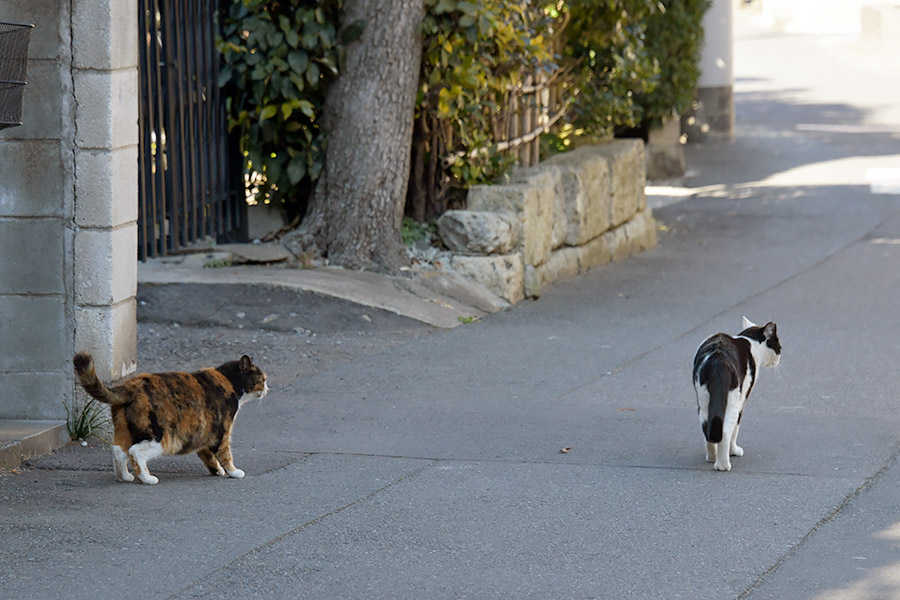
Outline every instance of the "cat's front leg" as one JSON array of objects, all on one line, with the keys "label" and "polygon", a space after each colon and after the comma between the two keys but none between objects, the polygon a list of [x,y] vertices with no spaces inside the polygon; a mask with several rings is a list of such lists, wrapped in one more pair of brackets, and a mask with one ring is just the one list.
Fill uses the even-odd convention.
[{"label": "cat's front leg", "polygon": [[213,452],[209,449],[202,449],[197,451],[198,455],[207,467],[211,475],[216,476],[225,476],[225,471]]},{"label": "cat's front leg", "polygon": [[129,455],[119,446],[114,444],[112,447],[113,457],[113,463],[115,476],[118,481],[129,482],[133,481],[134,477],[128,469],[128,465],[130,461]]},{"label": "cat's front leg", "polygon": [[224,467],[225,471],[229,477],[236,478],[242,478],[246,475],[243,471],[235,467],[230,447],[230,435],[226,435],[216,454],[219,461]]}]

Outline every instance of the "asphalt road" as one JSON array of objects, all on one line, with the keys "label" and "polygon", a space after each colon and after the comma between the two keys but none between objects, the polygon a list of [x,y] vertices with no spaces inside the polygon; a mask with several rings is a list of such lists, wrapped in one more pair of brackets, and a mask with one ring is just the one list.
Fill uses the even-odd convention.
[{"label": "asphalt road", "polygon": [[[663,229],[657,249],[550,287],[539,300],[447,332],[409,336],[278,384],[267,399],[243,407],[235,429],[234,462],[248,473],[244,480],[211,479],[193,456],[156,460],[157,487],[114,483],[108,455],[75,446],[0,479],[0,595],[6,598],[493,598],[900,599],[900,417],[898,411],[900,336],[900,196],[884,186],[884,169],[900,167],[900,75],[861,50],[849,38],[783,36],[742,29],[736,48],[738,129],[735,142],[689,146],[691,171],[681,201],[656,210]],[[783,349],[781,368],[762,372],[744,417],[740,441],[746,453],[724,474],[705,463],[690,378],[692,352],[709,333],[739,331],[742,314],[758,322],[777,321]],[[283,372],[302,358],[287,352],[267,358]]]}]

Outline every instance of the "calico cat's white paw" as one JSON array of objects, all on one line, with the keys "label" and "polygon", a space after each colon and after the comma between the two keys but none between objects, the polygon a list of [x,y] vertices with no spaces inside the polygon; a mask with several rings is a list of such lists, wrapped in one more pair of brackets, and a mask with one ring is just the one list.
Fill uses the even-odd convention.
[{"label": "calico cat's white paw", "polygon": [[142,483],[150,485],[156,485],[159,481],[157,477],[147,474],[146,475],[142,473],[139,477]]},{"label": "calico cat's white paw", "polygon": [[233,478],[237,478],[239,479],[244,477],[245,475],[244,471],[243,471],[239,469],[235,469],[227,472],[228,476]]},{"label": "calico cat's white paw", "polygon": [[134,477],[131,473],[126,471],[127,472],[122,473],[118,476],[115,478],[119,481],[124,482],[132,482],[134,481]]},{"label": "calico cat's white paw", "polygon": [[745,454],[744,453],[743,449],[739,446],[734,446],[731,450],[730,454],[737,457],[741,457]]}]

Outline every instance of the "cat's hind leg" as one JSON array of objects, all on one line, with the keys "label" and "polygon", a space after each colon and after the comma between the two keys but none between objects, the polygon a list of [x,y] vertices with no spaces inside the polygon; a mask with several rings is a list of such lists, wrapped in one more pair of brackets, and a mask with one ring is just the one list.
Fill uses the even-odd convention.
[{"label": "cat's hind leg", "polygon": [[162,445],[158,442],[154,441],[143,441],[133,445],[129,448],[129,453],[134,462],[138,477],[143,483],[152,485],[158,483],[158,478],[150,474],[147,465],[147,461],[161,456],[163,453]]},{"label": "cat's hind leg", "polygon": [[715,469],[719,471],[731,471],[731,463],[730,459],[732,440],[735,439],[736,428],[741,409],[741,396],[739,390],[735,389],[728,392],[725,414],[723,422],[722,434],[722,438],[718,445],[715,465]]},{"label": "cat's hind leg", "polygon": [[207,467],[211,474],[215,476],[225,476],[225,471],[213,452],[210,449],[206,448],[197,451],[198,455]]},{"label": "cat's hind leg", "polygon": [[737,439],[740,426],[740,417],[738,421],[734,428],[734,432],[731,438],[730,451],[731,456],[742,457],[744,453],[743,449],[737,445]]},{"label": "cat's hind leg", "polygon": [[706,462],[716,462],[717,456],[717,443],[706,442]]},{"label": "cat's hind leg", "polygon": [[133,482],[134,477],[128,469],[128,465],[130,461],[129,456],[119,445],[112,445],[113,460],[113,464],[116,480],[126,482]]}]

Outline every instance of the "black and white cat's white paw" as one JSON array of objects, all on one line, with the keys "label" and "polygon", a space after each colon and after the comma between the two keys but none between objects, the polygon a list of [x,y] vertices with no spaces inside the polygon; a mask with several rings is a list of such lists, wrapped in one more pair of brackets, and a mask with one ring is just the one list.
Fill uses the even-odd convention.
[{"label": "black and white cat's white paw", "polygon": [[715,464],[715,469],[718,471],[731,471],[731,465],[730,460],[725,460],[717,460]]},{"label": "black and white cat's white paw", "polygon": [[741,457],[744,455],[744,451],[741,446],[733,445],[730,451],[731,456]]}]

